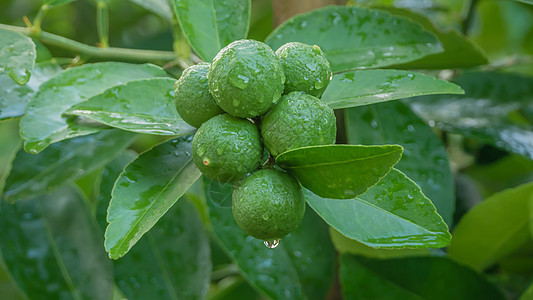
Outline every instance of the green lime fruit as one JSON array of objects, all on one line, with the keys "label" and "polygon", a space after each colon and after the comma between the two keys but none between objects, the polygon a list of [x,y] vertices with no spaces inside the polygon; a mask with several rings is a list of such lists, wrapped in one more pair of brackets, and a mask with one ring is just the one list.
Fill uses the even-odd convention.
[{"label": "green lime fruit", "polygon": [[286,151],[296,148],[308,146],[334,144],[336,139],[336,119],[333,109],[314,96],[309,95],[302,92],[292,92],[287,95],[282,96],[278,102],[263,118],[261,126],[261,132],[265,146],[272,155],[276,156]]},{"label": "green lime fruit", "polygon": [[220,51],[213,60],[208,75],[210,91],[217,104],[230,115],[242,118],[249,118],[261,115],[268,111],[280,97],[284,88],[285,77],[278,58],[268,45],[254,40],[240,40],[231,43]]},{"label": "green lime fruit", "polygon": [[286,77],[285,88],[284,93],[287,94],[293,91],[302,91],[316,97],[321,97],[328,85],[332,77],[332,72],[329,63],[321,49],[315,45],[313,46],[298,42],[290,42],[280,47],[276,52],[283,67],[284,73]]},{"label": "green lime fruit", "polygon": [[207,76],[209,65],[208,63],[201,63],[190,67],[185,70],[175,85],[175,100],[176,108],[178,113],[184,121],[194,127],[198,128],[206,121],[219,114],[223,113],[223,110],[217,105],[209,91]]},{"label": "green lime fruit", "polygon": [[259,167],[263,156],[263,147],[258,130],[254,124],[247,120],[236,118],[226,114],[222,114],[214,117],[202,124],[193,138],[192,147],[193,161],[200,171],[209,178],[222,182],[228,182],[235,183],[246,175]]},{"label": "green lime fruit", "polygon": [[304,216],[306,204],[298,181],[291,175],[285,172],[272,169],[264,169],[253,173],[243,179],[239,186],[234,189],[232,201],[232,208],[234,219],[241,229],[248,234],[256,238],[266,240],[278,240],[294,230],[299,224]]}]

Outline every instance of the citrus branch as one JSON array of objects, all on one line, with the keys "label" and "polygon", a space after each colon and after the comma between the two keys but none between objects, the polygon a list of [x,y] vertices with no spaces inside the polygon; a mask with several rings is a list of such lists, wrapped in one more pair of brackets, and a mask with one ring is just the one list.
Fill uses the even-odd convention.
[{"label": "citrus branch", "polygon": [[170,51],[142,50],[137,49],[119,48],[113,47],[101,48],[84,44],[58,35],[42,31],[31,30],[31,28],[0,24],[0,29],[8,30],[18,32],[35,39],[39,40],[45,44],[55,46],[72,52],[88,59],[99,59],[120,61],[141,62],[172,61],[178,58],[174,52]]}]

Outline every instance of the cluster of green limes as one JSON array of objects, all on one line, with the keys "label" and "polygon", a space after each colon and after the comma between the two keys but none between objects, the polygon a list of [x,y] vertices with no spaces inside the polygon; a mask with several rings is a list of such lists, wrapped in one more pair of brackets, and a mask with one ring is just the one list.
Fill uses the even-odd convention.
[{"label": "cluster of green limes", "polygon": [[[219,52],[211,64],[203,63],[186,69],[176,84],[176,108],[184,121],[198,128],[193,140],[193,161],[203,174],[212,179],[235,184],[232,205],[233,215],[238,225],[247,233],[257,238],[266,240],[279,239],[294,230],[302,219],[305,211],[305,203],[299,183],[294,177],[270,163],[260,167],[266,161],[271,162],[274,157],[288,150],[300,147],[335,143],[336,131],[336,122],[333,110],[319,100],[330,81],[332,75],[329,63],[319,47],[295,42],[283,45],[275,52],[266,44],[252,40],[239,40],[230,44]],[[264,148],[272,155],[269,160]]]}]

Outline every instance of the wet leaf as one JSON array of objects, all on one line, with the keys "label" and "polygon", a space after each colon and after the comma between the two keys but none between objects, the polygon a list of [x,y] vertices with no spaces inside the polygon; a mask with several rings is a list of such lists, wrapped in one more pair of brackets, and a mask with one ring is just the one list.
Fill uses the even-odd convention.
[{"label": "wet leaf", "polygon": [[262,241],[247,235],[238,227],[233,218],[231,207],[221,206],[217,203],[231,202],[233,187],[228,184],[221,184],[204,177],[206,198],[213,231],[216,239],[236,264],[249,282],[261,292],[274,299],[324,299],[328,292],[334,276],[335,253],[328,236],[328,228],[311,209],[307,208],[303,221],[295,231],[282,239],[278,247],[272,249],[266,248]]},{"label": "wet leaf", "polygon": [[436,37],[422,28],[419,24],[402,17],[395,16],[379,10],[372,10],[360,7],[329,6],[303,14],[298,15],[290,19],[281,25],[267,37],[266,42],[275,50],[287,42],[296,41],[319,46],[325,53],[335,73],[358,68],[376,68],[413,61],[428,55],[441,52],[443,49]]},{"label": "wet leaf", "polygon": [[45,196],[30,200],[21,201],[11,205],[4,201],[0,201],[0,246],[7,266],[16,282],[24,293],[31,299],[110,299],[113,287],[111,263],[107,258],[102,247],[102,237],[87,205],[76,190],[66,187]]},{"label": "wet leaf", "polygon": [[460,87],[452,83],[419,73],[409,71],[389,70],[364,70],[362,71],[355,71],[334,75],[333,79],[328,86],[321,99],[331,107],[337,109],[353,107],[366,105],[374,103],[387,101],[416,96],[434,94],[463,94],[464,92]]},{"label": "wet leaf", "polygon": [[32,71],[32,75],[27,84],[21,86],[16,83],[7,75],[0,75],[0,86],[2,87],[0,90],[0,120],[2,119],[18,117],[23,115],[26,105],[32,98],[41,84],[54,76],[62,70],[58,65],[52,65],[48,64],[37,64]]},{"label": "wet leaf", "polygon": [[177,112],[174,102],[174,87],[175,79],[167,78],[153,78],[133,81],[110,88],[102,93],[92,97],[85,101],[71,107],[65,114],[69,114],[87,118],[116,128],[142,133],[164,135],[181,135],[193,133],[195,129],[183,121]]},{"label": "wet leaf", "polygon": [[378,144],[400,144],[404,149],[402,158],[395,167],[403,172],[419,186],[427,197],[433,202],[439,213],[450,226],[451,224],[455,206],[454,179],[450,169],[448,155],[441,141],[435,134],[432,129],[406,106],[400,102],[386,103],[354,108],[345,111],[345,119],[347,139],[350,144],[363,144],[367,145]]},{"label": "wet leaf", "polygon": [[395,68],[410,69],[441,69],[464,68],[469,68],[490,63],[488,59],[481,48],[467,38],[458,31],[454,29],[442,30],[436,27],[430,19],[423,15],[407,9],[389,7],[385,8],[378,8],[385,10],[393,14],[406,17],[420,24],[428,31],[434,34],[442,44],[444,51],[440,53],[429,55],[415,61],[395,66]]},{"label": "wet leaf", "polygon": [[322,197],[338,199],[346,199],[355,197],[363,193],[385,176],[400,159],[402,154],[402,147],[397,145],[372,146],[350,145],[325,145],[299,148],[287,151],[277,156],[276,162],[279,166],[295,175],[302,185]]},{"label": "wet leaf", "polygon": [[201,175],[192,160],[191,149],[192,136],[187,136],[165,142],[145,152],[127,166],[116,181],[112,194],[112,199],[109,206],[107,220],[109,224],[106,231],[105,247],[111,259],[117,259],[125,255],[138,240],[155,225],[155,224]]},{"label": "wet leaf", "polygon": [[447,131],[460,134],[483,141],[502,149],[533,159],[533,129],[532,125],[533,119],[533,79],[513,74],[473,72],[468,72],[453,81],[465,90],[466,94],[462,96],[454,95],[437,95],[418,97],[407,101],[411,108],[431,125]]},{"label": "wet leaf", "polygon": [[[142,239],[122,258],[113,262],[115,281],[126,299],[204,299],[209,285],[211,268],[209,240],[203,224],[195,208],[185,200],[172,207]],[[136,155],[130,152],[125,152],[105,166],[100,188],[97,217],[101,229],[105,230],[107,224],[106,219],[107,210],[110,201],[113,184],[123,169]]]},{"label": "wet leaf", "polygon": [[498,288],[476,272],[445,257],[417,257],[390,259],[373,259],[360,256],[342,255],[340,261],[340,278],[344,299],[433,299],[437,300],[458,299],[506,299]]},{"label": "wet leaf", "polygon": [[305,188],[303,193],[309,205],[331,226],[348,238],[356,240],[368,246],[379,248],[438,248],[448,246],[451,237],[446,224],[442,219],[429,199],[423,194],[418,186],[401,172],[393,168],[386,177],[382,179],[365,193],[353,199],[327,199],[320,197]]},{"label": "wet leaf", "polygon": [[129,0],[132,2],[142,7],[163,18],[171,22],[173,21],[173,13],[169,1],[165,0]]},{"label": "wet leaf", "polygon": [[27,106],[25,115],[21,120],[21,136],[25,141],[24,147],[26,151],[34,153],[40,152],[50,144],[66,139],[101,131],[101,127],[78,124],[61,115],[72,106],[104,91],[112,87],[132,80],[166,76],[165,71],[158,67],[150,64],[140,65],[112,62],[104,63],[88,64],[78,67],[67,69],[41,85],[38,91]]},{"label": "wet leaf", "polygon": [[184,33],[192,47],[203,60],[210,62],[221,49],[233,41],[245,38],[247,35],[249,27],[251,4],[251,0],[210,0],[206,1],[186,0],[169,0],[172,2],[175,14]]},{"label": "wet leaf", "polygon": [[512,189],[508,189],[492,195],[465,214],[455,229],[452,242],[449,248],[449,255],[479,270],[485,269],[519,248],[531,239],[529,225],[533,218],[531,211],[533,203],[533,183],[528,183]]},{"label": "wet leaf", "polygon": [[0,74],[6,74],[17,83],[20,85],[26,84],[30,78],[31,74],[30,73],[34,66],[36,57],[36,49],[35,45],[31,39],[20,33],[12,31],[0,29]]},{"label": "wet leaf", "polygon": [[7,178],[4,190],[4,195],[10,202],[35,197],[82,176],[102,166],[114,157],[133,142],[134,134],[117,130],[107,130],[102,132],[57,143],[37,155],[29,154],[21,149],[16,155],[11,172]]}]

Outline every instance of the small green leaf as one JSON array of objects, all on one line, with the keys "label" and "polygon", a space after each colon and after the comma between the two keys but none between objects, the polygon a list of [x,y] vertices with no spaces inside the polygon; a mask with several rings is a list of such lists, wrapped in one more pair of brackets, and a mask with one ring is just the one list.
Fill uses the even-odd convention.
[{"label": "small green leaf", "polygon": [[488,59],[482,49],[458,31],[454,29],[442,30],[436,27],[429,18],[423,15],[407,9],[389,7],[383,8],[383,7],[378,8],[387,11],[393,14],[406,17],[420,24],[428,31],[434,34],[442,44],[444,51],[440,53],[430,55],[414,61],[395,66],[395,68],[408,69],[441,69],[464,68],[469,68],[487,64],[489,63]]},{"label": "small green leaf", "polygon": [[416,257],[392,259],[373,259],[360,256],[342,255],[340,261],[340,278],[344,299],[408,299],[419,300],[428,299],[437,300],[460,299],[484,299],[505,300],[504,296],[500,290],[486,279],[474,271],[445,257]]},{"label": "small green leaf", "polygon": [[[211,268],[209,239],[201,219],[193,206],[186,201],[181,201],[170,209],[145,236],[132,248],[128,254],[119,260],[113,261],[115,282],[124,294],[121,299],[179,299],[205,299],[209,285]],[[105,166],[100,187],[98,207],[96,216],[102,230],[105,230],[107,224],[106,219],[107,210],[110,202],[113,184],[123,169],[136,156],[131,152],[123,152],[122,154]]]},{"label": "small green leaf", "polygon": [[175,79],[167,78],[153,78],[131,81],[125,84],[113,87],[85,101],[71,107],[65,114],[71,114],[87,118],[114,127],[135,132],[151,134],[166,135],[181,135],[193,133],[195,129],[183,121],[177,112],[174,102],[174,87]]},{"label": "small green leaf", "polygon": [[172,2],[175,14],[184,33],[192,47],[203,60],[210,62],[221,49],[233,41],[245,38],[247,35],[249,27],[251,4],[251,0],[209,0],[205,1],[189,0],[169,0]]},{"label": "small green leaf", "polygon": [[41,64],[40,66],[38,63],[32,71],[32,75],[27,84],[21,86],[16,83],[7,75],[0,75],[0,86],[2,87],[0,90],[0,119],[12,118],[22,116],[24,113],[25,108],[27,104],[32,98],[41,84],[59,73],[62,69],[57,65],[50,65],[49,63]]},{"label": "small green leaf", "polygon": [[168,0],[129,0],[132,2],[142,7],[163,18],[170,22],[174,21],[173,20],[173,14],[172,9]]},{"label": "small green leaf", "polygon": [[449,255],[479,270],[485,269],[519,248],[531,239],[529,226],[533,219],[531,208],[533,204],[533,183],[528,183],[512,189],[508,189],[493,195],[477,205],[466,214],[457,225],[455,229],[452,242],[449,248]]},{"label": "small green leaf", "polygon": [[21,201],[11,205],[4,201],[0,201],[0,247],[7,266],[16,282],[24,293],[31,299],[110,299],[113,291],[112,267],[104,252],[102,237],[86,203],[77,191],[69,187],[65,187],[45,196],[30,200]]},{"label": "small green leaf", "polygon": [[106,231],[105,248],[111,259],[117,259],[125,255],[142,236],[151,229],[154,225],[200,176],[201,174],[192,161],[191,150],[192,136],[187,136],[165,142],[145,152],[127,166],[115,183],[112,194],[112,199],[109,206],[107,220],[109,224]]},{"label": "small green leaf", "polygon": [[360,7],[329,6],[303,14],[298,15],[290,19],[281,25],[267,37],[266,42],[275,50],[287,42],[296,41],[319,46],[324,52],[330,63],[334,73],[359,68],[376,68],[413,61],[428,55],[442,52],[442,47],[436,37],[425,30],[418,24],[408,19],[390,14],[379,10],[372,10]]},{"label": "small green leaf", "polygon": [[274,249],[269,249],[259,240],[245,234],[234,221],[231,207],[221,206],[217,203],[224,203],[231,202],[233,187],[228,184],[221,184],[204,177],[206,201],[208,206],[213,232],[220,245],[237,265],[247,280],[257,289],[272,299],[325,299],[334,277],[335,254],[328,235],[328,227],[311,209],[307,208],[303,221],[295,231],[281,240],[279,246]]},{"label": "small green leaf", "polygon": [[446,224],[442,219],[429,199],[425,197],[418,186],[401,172],[393,168],[386,177],[382,179],[365,193],[353,199],[344,200],[334,199],[325,199],[314,194],[308,190],[304,190],[304,195],[309,205],[331,226],[348,238],[356,240],[368,246],[379,248],[438,248],[448,246],[451,237]]},{"label": "small green leaf", "polygon": [[322,197],[338,199],[344,199],[353,198],[363,193],[385,176],[400,159],[402,154],[402,147],[397,145],[371,146],[349,145],[327,145],[298,148],[282,153],[276,158],[276,162],[280,167],[289,171],[295,175],[302,185]]},{"label": "small green leaf", "polygon": [[458,86],[452,83],[419,73],[407,71],[391,70],[365,70],[361,71],[353,71],[335,75],[322,96],[322,100],[334,109],[346,108],[366,105],[375,103],[422,95],[437,94],[464,94],[464,91]]},{"label": "small green leaf", "polygon": [[18,152],[13,162],[13,167],[6,181],[4,195],[8,200],[13,201],[36,197],[67,182],[74,180],[102,166],[132,143],[136,135],[118,130],[107,130],[96,134],[77,138],[61,142],[53,145],[38,155],[29,154],[22,150]]},{"label": "small green leaf", "polygon": [[505,150],[533,159],[533,109],[531,105],[533,97],[533,78],[513,74],[481,72],[468,72],[453,80],[467,92],[464,96],[452,95],[437,95],[418,97],[407,102],[415,112],[432,125],[444,130],[480,140]]},{"label": "small green leaf", "polygon": [[20,33],[12,31],[0,29],[0,74],[7,74],[16,82],[20,85],[26,84],[30,78],[31,74],[30,73],[34,66],[36,57],[36,47],[32,40]]},{"label": "small green leaf", "polygon": [[157,66],[148,64],[140,65],[112,62],[89,64],[68,69],[60,73],[40,86],[39,90],[27,106],[25,115],[21,120],[21,136],[25,141],[24,147],[27,152],[38,153],[52,143],[77,136],[85,135],[99,131],[101,127],[82,125],[68,120],[61,115],[72,106],[104,91],[112,87],[132,80],[166,76],[165,71]]},{"label": "small green leaf", "polygon": [[439,213],[450,226],[451,224],[455,207],[454,179],[450,169],[448,155],[444,146],[441,141],[431,128],[415,114],[407,106],[400,102],[385,103],[350,109],[345,111],[345,119],[347,140],[351,144],[398,144],[404,147],[402,158],[395,167],[402,171],[420,187],[424,193],[435,205]]}]

